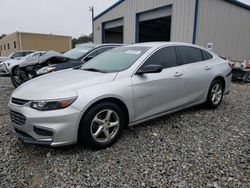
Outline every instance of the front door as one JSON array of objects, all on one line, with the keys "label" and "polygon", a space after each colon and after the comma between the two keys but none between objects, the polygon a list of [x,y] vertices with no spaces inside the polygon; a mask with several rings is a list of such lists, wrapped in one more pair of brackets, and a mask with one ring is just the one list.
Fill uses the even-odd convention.
[{"label": "front door", "polygon": [[165,47],[160,49],[150,56],[142,66],[142,67],[151,64],[157,64],[163,66],[163,71],[160,73],[153,73],[149,74],[137,75],[136,74],[132,77],[132,81],[134,93],[134,102],[136,114],[135,122],[140,120],[151,116],[160,114],[168,111],[173,110],[179,107],[183,104],[183,80],[182,76],[183,74],[183,70],[181,66],[178,66],[178,64],[175,47]]}]

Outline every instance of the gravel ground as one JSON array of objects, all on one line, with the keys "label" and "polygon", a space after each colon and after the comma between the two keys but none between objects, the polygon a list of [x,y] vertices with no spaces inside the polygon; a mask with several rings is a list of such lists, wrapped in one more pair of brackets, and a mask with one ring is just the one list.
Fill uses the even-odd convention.
[{"label": "gravel ground", "polygon": [[151,121],[124,131],[122,138],[111,148],[99,151],[94,151],[77,145],[60,148],[51,148],[40,146],[23,144],[13,135],[10,129],[7,103],[13,89],[8,78],[0,78],[0,183],[0,187],[250,187],[250,85],[234,84],[231,93],[225,97],[221,106],[215,110],[208,110],[201,107],[197,107]]}]

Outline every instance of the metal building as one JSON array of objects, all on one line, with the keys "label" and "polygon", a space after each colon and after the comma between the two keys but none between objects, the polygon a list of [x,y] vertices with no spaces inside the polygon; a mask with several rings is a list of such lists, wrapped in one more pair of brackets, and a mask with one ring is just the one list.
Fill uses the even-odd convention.
[{"label": "metal building", "polygon": [[213,51],[223,57],[235,60],[244,60],[250,58],[250,6],[239,2],[235,0],[119,0],[118,2],[94,18],[94,41],[97,43],[123,43],[127,44],[139,42],[156,41],[175,41],[192,43],[200,45],[205,47],[209,46],[213,46]]}]

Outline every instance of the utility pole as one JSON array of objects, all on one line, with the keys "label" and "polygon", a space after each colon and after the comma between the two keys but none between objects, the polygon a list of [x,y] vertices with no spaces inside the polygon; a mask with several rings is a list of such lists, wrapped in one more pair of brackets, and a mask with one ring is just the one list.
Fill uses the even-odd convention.
[{"label": "utility pole", "polygon": [[92,15],[92,39],[94,43],[94,19],[93,21],[94,17],[94,8],[92,5],[90,8],[89,6],[89,11],[91,11]]}]

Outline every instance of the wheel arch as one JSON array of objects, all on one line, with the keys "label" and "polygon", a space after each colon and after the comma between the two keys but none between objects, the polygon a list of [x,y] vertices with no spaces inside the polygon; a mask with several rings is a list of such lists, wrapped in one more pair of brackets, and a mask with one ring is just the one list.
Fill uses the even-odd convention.
[{"label": "wheel arch", "polygon": [[220,80],[223,84],[223,90],[225,90],[226,82],[224,77],[220,75],[219,75],[215,77],[211,83],[216,80]]},{"label": "wheel arch", "polygon": [[79,131],[81,122],[83,121],[87,114],[95,105],[105,102],[110,102],[115,104],[119,106],[123,112],[124,112],[126,121],[125,124],[127,128],[129,124],[129,119],[130,117],[127,105],[126,106],[125,102],[120,99],[116,97],[105,97],[107,98],[98,99],[98,100],[93,102],[93,103],[89,105],[82,115],[78,125],[77,134],[78,135],[77,138],[79,137]]},{"label": "wheel arch", "polygon": [[13,71],[17,68],[19,68],[19,65],[14,65],[14,66],[10,68],[10,73],[13,74]]}]

